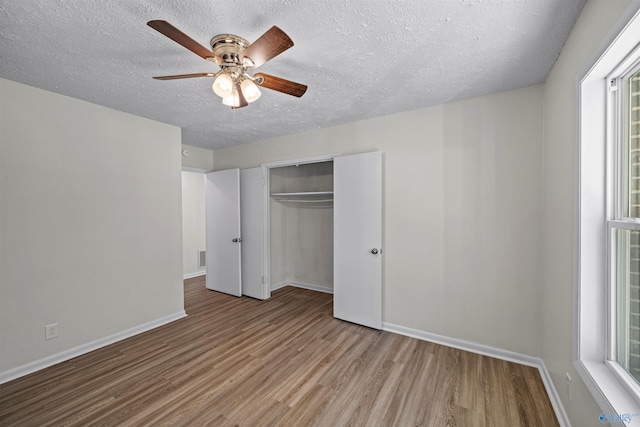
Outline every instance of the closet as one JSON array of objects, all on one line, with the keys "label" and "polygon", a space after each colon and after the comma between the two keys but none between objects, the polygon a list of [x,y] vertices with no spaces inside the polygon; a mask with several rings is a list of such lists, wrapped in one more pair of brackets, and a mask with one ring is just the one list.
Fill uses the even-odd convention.
[{"label": "closet", "polygon": [[269,189],[270,283],[271,291],[287,285],[291,285],[333,293],[333,161],[269,168]]},{"label": "closet", "polygon": [[267,163],[255,168],[241,170],[233,169],[208,173],[205,185],[206,200],[207,266],[206,288],[239,296],[245,295],[260,299],[269,298],[271,291],[287,285],[334,293],[334,317],[375,328],[381,329],[382,239],[382,152],[350,155],[332,155]]}]

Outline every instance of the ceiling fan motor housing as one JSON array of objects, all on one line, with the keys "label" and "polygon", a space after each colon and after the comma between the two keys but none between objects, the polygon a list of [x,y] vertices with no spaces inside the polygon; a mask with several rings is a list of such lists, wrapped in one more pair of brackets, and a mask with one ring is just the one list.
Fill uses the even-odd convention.
[{"label": "ceiling fan motor housing", "polygon": [[242,66],[242,61],[239,56],[250,44],[244,38],[231,34],[221,34],[213,37],[210,42],[213,53],[217,56],[222,59],[222,63],[218,64],[221,68],[225,68],[227,66]]}]

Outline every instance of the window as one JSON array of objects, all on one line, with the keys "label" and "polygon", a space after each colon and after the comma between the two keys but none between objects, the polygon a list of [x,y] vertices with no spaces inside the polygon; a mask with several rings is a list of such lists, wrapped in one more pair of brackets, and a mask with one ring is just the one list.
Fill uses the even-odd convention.
[{"label": "window", "polygon": [[626,21],[619,26],[619,33],[615,36],[579,82],[579,128],[577,181],[578,185],[578,220],[576,228],[575,301],[574,366],[582,379],[605,414],[640,414],[640,122],[640,14],[637,5],[625,15]]},{"label": "window", "polygon": [[[614,145],[610,151],[614,154],[608,164],[610,170],[608,187],[612,195],[610,199],[613,204],[608,211],[612,214],[607,222],[610,230],[609,257],[611,261],[609,272],[611,294],[616,297],[612,299],[611,316],[611,328],[609,360],[622,368],[625,382],[630,384],[633,392],[640,396],[640,64],[634,63],[629,70],[617,68],[608,79],[610,95],[608,110],[610,129],[608,133],[608,143]],[[622,67],[627,65],[625,60]]]}]

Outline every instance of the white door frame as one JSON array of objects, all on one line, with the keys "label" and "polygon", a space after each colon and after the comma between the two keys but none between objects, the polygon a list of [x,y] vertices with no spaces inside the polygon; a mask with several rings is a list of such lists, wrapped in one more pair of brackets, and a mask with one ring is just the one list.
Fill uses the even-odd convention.
[{"label": "white door frame", "polygon": [[270,190],[269,169],[288,166],[294,166],[304,164],[317,163],[331,161],[336,157],[340,156],[342,153],[329,153],[329,154],[278,161],[261,163],[263,178],[265,183],[264,188],[264,221],[265,219],[264,228],[265,232],[264,241],[264,250],[265,258],[264,262],[265,284],[265,300],[271,297],[270,256]]}]

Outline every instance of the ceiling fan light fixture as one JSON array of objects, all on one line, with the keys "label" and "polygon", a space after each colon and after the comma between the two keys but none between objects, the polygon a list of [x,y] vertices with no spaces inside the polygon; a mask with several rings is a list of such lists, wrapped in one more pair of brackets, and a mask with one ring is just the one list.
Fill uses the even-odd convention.
[{"label": "ceiling fan light fixture", "polygon": [[241,89],[243,94],[248,102],[250,103],[260,98],[261,93],[257,86],[253,81],[249,79],[244,79],[241,84]]},{"label": "ceiling fan light fixture", "polygon": [[237,90],[233,89],[232,88],[232,92],[230,95],[223,97],[222,102],[225,105],[232,107],[239,107],[240,105],[239,95]]},{"label": "ceiling fan light fixture", "polygon": [[223,98],[227,97],[233,94],[234,90],[234,83],[232,77],[225,73],[221,73],[215,80],[212,86],[214,92],[219,96]]}]

